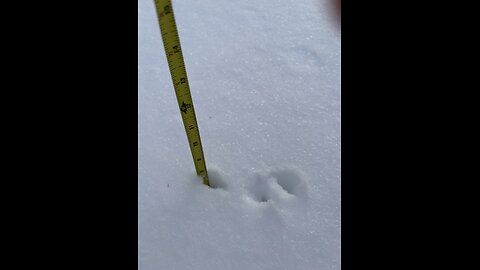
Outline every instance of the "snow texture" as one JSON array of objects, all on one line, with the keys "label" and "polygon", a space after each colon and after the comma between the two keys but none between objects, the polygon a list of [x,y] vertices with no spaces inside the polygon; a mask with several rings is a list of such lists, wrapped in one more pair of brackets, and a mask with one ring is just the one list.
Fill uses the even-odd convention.
[{"label": "snow texture", "polygon": [[331,19],[329,2],[320,0],[172,0],[210,179],[214,188],[206,187],[196,175],[167,65],[153,0],[139,0],[138,5],[138,122],[139,214],[138,218],[139,270],[177,269],[236,269],[240,270],[267,269],[340,269],[340,30]]}]

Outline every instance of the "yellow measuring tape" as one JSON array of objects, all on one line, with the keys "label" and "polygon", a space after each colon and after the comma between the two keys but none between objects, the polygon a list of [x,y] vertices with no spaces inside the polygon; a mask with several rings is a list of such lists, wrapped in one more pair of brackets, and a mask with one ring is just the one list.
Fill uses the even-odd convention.
[{"label": "yellow measuring tape", "polygon": [[157,12],[162,38],[172,79],[178,103],[189,143],[197,174],[203,177],[203,184],[210,186],[202,146],[191,95],[179,37],[175,21],[171,0],[154,0]]}]

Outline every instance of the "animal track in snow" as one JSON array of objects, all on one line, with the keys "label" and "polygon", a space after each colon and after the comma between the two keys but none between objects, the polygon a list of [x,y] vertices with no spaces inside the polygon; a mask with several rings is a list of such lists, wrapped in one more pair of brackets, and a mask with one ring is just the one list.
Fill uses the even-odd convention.
[{"label": "animal track in snow", "polygon": [[290,53],[288,54],[287,61],[288,65],[292,71],[300,73],[313,73],[321,71],[322,66],[325,66],[324,61],[319,53],[315,50],[311,48],[304,46],[295,46],[290,49]]},{"label": "animal track in snow", "polygon": [[252,199],[260,203],[272,202],[277,203],[293,200],[307,200],[307,188],[306,181],[301,177],[299,173],[293,170],[283,169],[281,170],[274,170],[268,173],[261,173],[257,174],[253,183],[249,189]]}]

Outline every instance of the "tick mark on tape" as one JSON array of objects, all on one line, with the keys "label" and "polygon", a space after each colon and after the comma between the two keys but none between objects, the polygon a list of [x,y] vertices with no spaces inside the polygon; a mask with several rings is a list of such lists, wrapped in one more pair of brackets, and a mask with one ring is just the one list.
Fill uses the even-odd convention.
[{"label": "tick mark on tape", "polygon": [[191,108],[191,104],[187,104],[184,102],[182,102],[182,104],[180,108],[180,110],[186,114],[187,113],[187,109]]}]

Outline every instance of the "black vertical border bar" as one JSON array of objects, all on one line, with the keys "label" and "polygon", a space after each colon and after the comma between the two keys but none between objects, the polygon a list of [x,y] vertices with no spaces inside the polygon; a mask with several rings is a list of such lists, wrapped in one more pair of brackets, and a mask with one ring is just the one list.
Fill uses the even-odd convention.
[{"label": "black vertical border bar", "polygon": [[[14,146],[17,157],[6,155],[7,159],[17,161],[21,166],[13,172],[14,177],[3,177],[3,183],[14,183],[19,187],[3,188],[4,193],[13,195],[6,205],[17,216],[3,219],[19,231],[3,230],[12,236],[17,247],[9,244],[7,250],[19,255],[18,260],[7,254],[6,258],[17,264],[23,264],[20,268],[77,269],[138,269],[138,0],[123,1],[74,2],[68,1],[58,3],[37,1],[12,8],[5,8],[5,15],[12,14],[17,24],[7,26],[17,34],[8,44],[13,44],[19,52],[4,50],[14,57],[18,68],[5,63],[7,70],[22,74],[6,92],[19,94],[18,98],[3,98],[4,103],[17,105],[5,115],[9,118],[25,113],[15,121],[18,127],[4,129],[12,133],[20,142],[5,140],[6,144]],[[34,264],[30,268],[23,265],[29,263]]]}]

